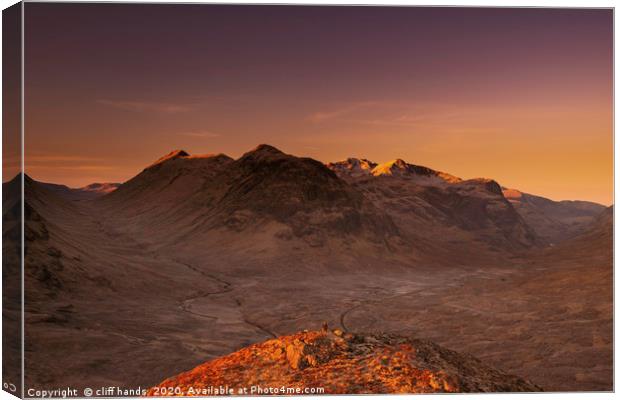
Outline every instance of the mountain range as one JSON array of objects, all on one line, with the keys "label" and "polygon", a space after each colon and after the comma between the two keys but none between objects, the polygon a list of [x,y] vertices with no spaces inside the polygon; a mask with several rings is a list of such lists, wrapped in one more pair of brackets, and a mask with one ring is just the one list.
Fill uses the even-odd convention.
[{"label": "mountain range", "polygon": [[[36,181],[24,175],[26,323],[28,382],[40,386],[153,385],[177,373],[265,339],[315,328],[324,322],[343,328],[423,336],[465,352],[474,352],[482,361],[519,375],[548,390],[606,389],[611,381],[607,356],[611,345],[610,291],[606,281],[579,288],[585,302],[598,304],[585,319],[583,304],[566,314],[581,273],[606,279],[611,272],[613,208],[589,202],[555,201],[505,188],[492,179],[464,179],[398,159],[384,164],[355,158],[329,164],[288,154],[268,145],[261,145],[235,159],[222,154],[192,155],[179,149],[161,157],[126,182],[95,184],[78,189]],[[21,175],[3,185],[4,257],[18,267],[20,201]],[[551,314],[565,314],[561,329],[548,341],[561,353],[554,359],[546,359],[537,341],[513,337],[514,332],[533,336],[551,328],[538,320]],[[491,338],[482,328],[469,332],[468,341],[458,341],[464,320],[477,327],[482,315],[493,326],[510,325]],[[603,371],[576,382],[569,377],[580,371],[574,355],[577,351]],[[562,274],[563,287],[538,288],[536,293],[524,292],[529,281]],[[562,345],[580,335],[596,339],[596,346],[574,347],[571,353]],[[494,293],[496,312],[485,314],[477,308],[489,301],[483,293]],[[5,321],[16,321],[18,308],[8,294]],[[506,282],[521,282],[511,287],[512,297],[500,295]],[[457,304],[475,303],[467,309],[453,304],[456,292],[463,296]],[[519,363],[509,357],[510,351],[524,354]],[[18,269],[5,268],[5,279]],[[62,372],[52,367],[60,362],[66,367]],[[73,347],[71,358],[62,349]],[[559,375],[539,374],[552,369]],[[531,303],[517,300],[538,297]],[[517,348],[501,346],[508,341]]]},{"label": "mountain range", "polygon": [[67,200],[90,199],[106,194],[100,201],[104,207],[122,213],[127,210],[140,216],[131,219],[136,227],[157,229],[158,225],[173,224],[179,241],[188,235],[201,235],[208,231],[222,229],[229,231],[268,231],[281,240],[297,239],[311,246],[352,246],[355,241],[365,240],[378,249],[394,252],[408,252],[414,256],[427,252],[428,247],[442,247],[477,246],[485,252],[514,251],[555,244],[584,232],[605,207],[596,203],[581,201],[556,201],[502,187],[493,179],[475,179],[463,180],[447,173],[408,163],[399,159],[381,165],[365,159],[353,158],[325,165],[315,160],[288,155],[269,145],[261,145],[236,160],[222,154],[190,156],[186,151],[178,150],[165,155],[124,184],[94,184],[78,189],[70,189],[63,185],[42,184]]}]

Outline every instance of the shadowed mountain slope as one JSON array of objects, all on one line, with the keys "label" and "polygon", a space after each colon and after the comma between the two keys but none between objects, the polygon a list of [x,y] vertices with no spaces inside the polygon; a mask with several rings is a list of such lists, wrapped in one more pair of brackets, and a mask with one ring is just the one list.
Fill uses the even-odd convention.
[{"label": "shadowed mountain slope", "polygon": [[368,198],[379,208],[386,211],[397,222],[399,229],[415,242],[424,243],[425,247],[439,254],[448,249],[452,252],[457,252],[473,250],[472,254],[488,251],[495,252],[501,250],[519,251],[540,244],[535,232],[530,228],[503,195],[497,182],[487,179],[463,180],[446,173],[407,163],[400,159],[380,165],[365,160],[365,165],[375,167],[364,169],[361,173],[357,168],[361,161],[355,159],[349,159],[342,162],[328,164],[341,178],[348,181]]},{"label": "shadowed mountain slope", "polygon": [[452,263],[463,257],[452,258],[451,254],[466,254],[471,257],[495,257],[506,252],[513,253],[562,241],[580,234],[602,209],[599,204],[584,202],[555,202],[502,187],[491,179],[464,180],[443,172],[397,160],[382,164],[363,159],[350,158],[344,161],[325,165],[313,159],[292,156],[268,145],[261,145],[236,160],[222,154],[192,156],[187,151],[175,150],[158,159],[139,174],[122,185],[96,184],[80,189],[70,189],[61,185],[42,184],[65,199],[90,199],[107,192],[96,200],[110,220],[124,227],[127,233],[149,230],[152,243],[159,245],[186,246],[197,240],[216,246],[243,232],[247,243],[239,242],[243,246],[292,247],[307,246],[326,249],[354,248],[363,251],[399,254],[410,259],[435,258]]},{"label": "shadowed mountain slope", "polygon": [[300,239],[311,246],[321,247],[343,235],[354,235],[383,244],[399,232],[390,217],[378,210],[357,191],[321,163],[311,159],[294,157],[267,145],[262,145],[235,160],[224,155],[204,156],[190,156],[184,151],[174,152],[162,158],[109,195],[101,199],[101,203],[111,212],[126,216],[138,227],[175,231],[177,241],[186,241],[188,237],[199,237],[214,230],[252,235],[259,233],[274,236],[276,240]]},{"label": "shadowed mountain slope", "polygon": [[[25,297],[25,357],[28,367],[25,378],[29,385],[41,387],[71,386],[75,388],[117,382],[120,376],[131,385],[140,385],[145,380],[154,383],[153,374],[168,375],[183,365],[189,367],[198,360],[191,361],[194,353],[173,348],[178,335],[186,335],[193,320],[179,308],[179,303],[194,296],[196,292],[215,286],[203,274],[175,261],[149,252],[135,237],[122,235],[121,229],[112,229],[94,201],[70,201],[25,175],[25,203],[25,268],[24,275]],[[19,246],[21,228],[20,175],[14,180],[3,185],[4,210],[3,252],[12,258],[11,267],[3,271],[15,293],[6,293],[12,298],[20,299]],[[156,335],[135,339],[133,335],[143,335],[145,326],[154,326]],[[96,367],[96,373],[89,369],[93,358],[105,360]],[[110,348],[116,354],[131,354],[131,357],[109,357]],[[172,320],[180,327],[170,330],[165,324]],[[151,340],[160,335],[166,338],[163,343]],[[21,312],[20,304],[15,304],[15,311]],[[9,311],[6,318],[16,318]],[[158,357],[160,362],[148,364]],[[82,379],[88,370],[88,379]],[[54,368],[61,363],[62,369]]]},{"label": "shadowed mountain slope", "polygon": [[593,221],[585,227],[581,233],[559,244],[548,251],[548,256],[560,259],[564,258],[571,259],[580,259],[602,262],[610,262],[613,258],[613,220],[614,206],[606,207],[605,209],[594,217]]},{"label": "shadowed mountain slope", "polygon": [[[398,160],[380,165],[367,160],[349,159],[343,162],[325,165],[313,159],[292,156],[268,145],[261,145],[235,160],[223,155],[192,156],[182,150],[176,150],[160,158],[135,177],[99,200],[112,219],[123,218],[130,229],[151,231],[154,242],[181,245],[198,239],[217,247],[215,234],[209,232],[220,232],[220,239],[231,241],[230,233],[238,236],[233,242],[245,247],[262,245],[271,248],[289,243],[289,247],[307,246],[326,249],[356,249],[362,252],[387,252],[409,258],[442,258],[445,253],[464,251],[473,257],[484,256],[494,257],[501,251],[520,251],[540,244],[536,235],[504,197],[500,187],[495,181],[483,179],[462,180],[451,175]],[[241,231],[248,240],[247,245],[237,240]]]}]

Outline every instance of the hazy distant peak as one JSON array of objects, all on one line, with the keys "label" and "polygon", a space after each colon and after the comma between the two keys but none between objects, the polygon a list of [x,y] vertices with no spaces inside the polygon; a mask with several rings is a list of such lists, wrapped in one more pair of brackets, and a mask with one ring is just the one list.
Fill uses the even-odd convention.
[{"label": "hazy distant peak", "polygon": [[404,160],[400,159],[397,159],[378,165],[373,169],[372,174],[376,176],[383,175],[400,175],[403,173],[408,172],[409,168],[409,164],[407,164]]},{"label": "hazy distant peak", "polygon": [[103,194],[111,192],[117,189],[120,185],[120,183],[93,183],[78,189],[79,190],[93,192],[97,192]]},{"label": "hazy distant peak", "polygon": [[86,190],[95,190],[103,188],[117,186],[121,184],[117,183],[111,183],[103,182],[105,183],[100,183],[96,182],[98,183],[92,183],[81,188],[81,189]]},{"label": "hazy distant peak", "polygon": [[360,166],[362,168],[367,169],[371,169],[373,168],[378,164],[367,159],[361,158],[363,159],[357,158],[347,158],[347,160],[340,163],[346,163],[350,165],[356,166]]},{"label": "hazy distant peak", "polygon": [[416,175],[431,176],[435,176],[439,173],[429,168],[410,164],[401,159],[397,159],[378,165],[373,169],[372,174],[376,176],[386,175],[391,176],[398,176],[414,174]]},{"label": "hazy distant peak", "polygon": [[232,160],[234,159],[224,153],[220,153],[214,154],[209,153],[207,154],[197,154],[189,156],[187,157],[190,158],[212,158],[226,160]]},{"label": "hazy distant peak", "polygon": [[337,174],[341,176],[359,177],[362,176],[370,175],[373,168],[378,164],[366,159],[353,158],[351,157],[343,161],[336,162],[332,163],[328,163],[326,166]]},{"label": "hazy distant peak", "polygon": [[367,176],[380,176],[413,177],[417,176],[433,178],[439,182],[457,183],[462,181],[461,179],[452,175],[425,167],[411,164],[399,158],[382,164],[378,164],[369,160],[361,158],[347,158],[346,160],[327,164],[327,167],[334,171],[342,178],[357,178]]},{"label": "hazy distant peak", "polygon": [[399,158],[376,166],[372,171],[372,175],[377,176],[415,177],[431,178],[439,182],[456,183],[463,181],[460,178],[440,171],[437,171],[427,167],[411,164]]}]

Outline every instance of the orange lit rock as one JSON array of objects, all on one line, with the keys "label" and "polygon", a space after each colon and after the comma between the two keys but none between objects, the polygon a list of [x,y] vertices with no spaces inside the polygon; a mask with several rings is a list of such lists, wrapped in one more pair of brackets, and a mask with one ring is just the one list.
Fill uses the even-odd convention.
[{"label": "orange lit rock", "polygon": [[202,393],[213,387],[231,387],[236,395],[247,389],[247,394],[262,394],[252,392],[253,388],[322,388],[325,394],[472,392],[523,392],[542,391],[539,387],[515,376],[509,375],[489,367],[473,357],[445,349],[429,341],[384,334],[362,335],[348,333],[340,337],[329,331],[310,331],[282,337],[253,345],[201,365],[193,369],[166,380],[156,387],[150,389],[148,395],[157,395],[162,391],[157,388],[176,388],[176,395],[190,395]]}]

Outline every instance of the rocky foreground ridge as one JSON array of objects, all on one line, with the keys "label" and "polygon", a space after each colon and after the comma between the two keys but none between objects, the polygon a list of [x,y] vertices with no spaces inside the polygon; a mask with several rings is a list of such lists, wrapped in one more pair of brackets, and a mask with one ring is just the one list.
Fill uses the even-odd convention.
[{"label": "rocky foreground ridge", "polygon": [[300,389],[289,394],[304,394],[304,388],[322,388],[324,394],[436,393],[445,392],[541,392],[541,388],[518,377],[509,375],[487,366],[476,358],[443,348],[429,341],[386,334],[355,334],[323,330],[319,331],[307,331],[255,344],[228,355],[205,363],[193,369],[166,380],[148,391],[149,396],[166,395],[192,396],[209,393],[216,388],[224,388],[232,394],[238,394],[240,389],[246,388],[248,394],[263,394],[252,390],[260,387],[264,391],[274,388]]}]

